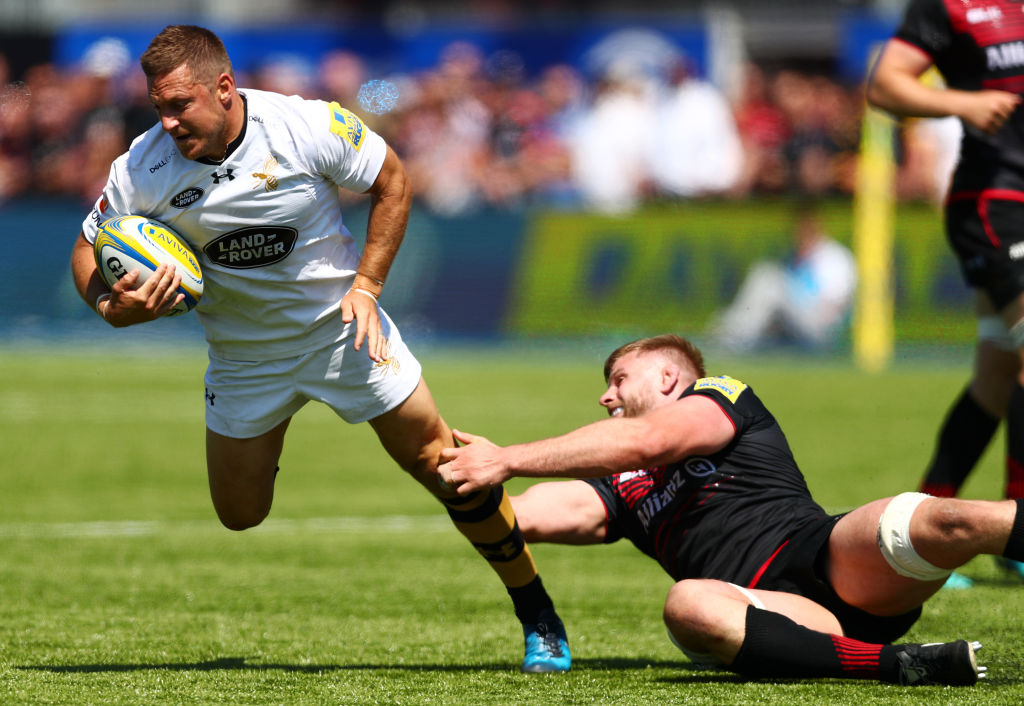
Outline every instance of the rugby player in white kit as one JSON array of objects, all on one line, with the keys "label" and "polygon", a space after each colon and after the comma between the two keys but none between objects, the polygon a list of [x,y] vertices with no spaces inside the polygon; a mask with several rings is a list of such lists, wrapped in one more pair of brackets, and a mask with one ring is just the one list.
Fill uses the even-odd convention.
[{"label": "rugby player in white kit", "polygon": [[[112,164],[109,180],[83,226],[72,253],[72,272],[78,292],[108,324],[120,327],[158,319],[177,303],[179,276],[167,265],[140,286],[133,272],[108,289],[96,269],[92,247],[100,222],[117,215],[139,214],[165,223],[189,242],[199,258],[205,278],[205,292],[196,312],[205,331],[210,360],[205,379],[207,469],[214,507],[224,526],[239,531],[259,524],[269,513],[285,433],[292,416],[309,400],[323,401],[348,423],[368,422],[394,460],[442,501],[460,531],[488,561],[505,584],[523,627],[526,649],[523,672],[566,672],[572,664],[565,632],[516,523],[507,494],[501,485],[461,498],[441,481],[436,468],[441,449],[453,444],[451,432],[437,410],[418,363],[377,301],[405,231],[411,204],[411,188],[401,161],[387,144],[350,111],[334,103],[236,87],[229,57],[219,37],[202,27],[168,26],[154,38],[140,60],[160,123],[142,135]],[[362,254],[343,223],[338,187],[370,195],[371,209]]]}]

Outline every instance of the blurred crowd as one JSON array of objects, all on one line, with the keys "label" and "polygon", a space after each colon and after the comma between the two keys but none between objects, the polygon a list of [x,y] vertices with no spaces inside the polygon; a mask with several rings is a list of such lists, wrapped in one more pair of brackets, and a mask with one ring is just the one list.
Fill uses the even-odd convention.
[{"label": "blurred crowd", "polygon": [[[763,195],[829,196],[853,193],[861,122],[865,109],[860,85],[845,85],[829,76],[788,68],[768,70],[749,63],[730,92],[697,77],[685,55],[675,56],[656,68],[616,59],[586,73],[570,65],[552,65],[530,76],[520,57],[508,51],[487,55],[470,43],[449,44],[431,70],[374,82],[379,95],[368,97],[365,88],[372,77],[364,59],[343,50],[324,55],[316,65],[297,56],[270,56],[264,65],[237,74],[237,85],[341,102],[358,114],[395,147],[410,173],[419,203],[440,215],[456,215],[484,207],[513,208],[531,206],[625,213],[647,203],[699,198],[737,199]],[[135,57],[115,38],[95,43],[71,70],[46,63],[34,66],[15,80],[0,53],[0,202],[27,193],[67,196],[91,203],[103,187],[111,161],[128,147],[131,140],[156,122]],[[959,140],[955,121],[917,121],[900,131],[897,194],[902,199],[940,200]]]}]

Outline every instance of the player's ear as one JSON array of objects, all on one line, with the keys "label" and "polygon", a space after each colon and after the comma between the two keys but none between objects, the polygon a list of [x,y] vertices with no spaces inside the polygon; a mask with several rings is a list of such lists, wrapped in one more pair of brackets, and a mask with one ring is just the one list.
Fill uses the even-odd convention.
[{"label": "player's ear", "polygon": [[230,74],[225,72],[219,75],[216,82],[216,95],[223,105],[227,105],[231,98],[234,85],[234,80]]},{"label": "player's ear", "polygon": [[666,362],[661,371],[661,387],[660,392],[666,395],[672,392],[680,378],[682,372],[676,363]]}]

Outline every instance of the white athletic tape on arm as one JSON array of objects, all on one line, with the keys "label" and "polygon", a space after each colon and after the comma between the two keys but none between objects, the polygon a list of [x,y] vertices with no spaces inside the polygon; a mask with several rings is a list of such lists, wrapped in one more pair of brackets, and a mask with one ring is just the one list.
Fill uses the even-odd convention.
[{"label": "white athletic tape on arm", "polygon": [[1014,352],[1018,347],[1002,319],[996,315],[980,316],[977,321],[977,339],[980,341],[987,341],[1008,352]]},{"label": "white athletic tape on arm", "polygon": [[1018,349],[1024,348],[1024,319],[1020,320],[1011,327],[1009,331],[1010,338]]},{"label": "white athletic tape on arm", "polygon": [[946,578],[953,571],[935,566],[920,556],[913,547],[910,536],[910,523],[914,512],[920,503],[931,496],[923,493],[905,492],[893,498],[880,516],[877,533],[877,541],[883,556],[893,569],[900,575],[921,581],[932,581]]}]

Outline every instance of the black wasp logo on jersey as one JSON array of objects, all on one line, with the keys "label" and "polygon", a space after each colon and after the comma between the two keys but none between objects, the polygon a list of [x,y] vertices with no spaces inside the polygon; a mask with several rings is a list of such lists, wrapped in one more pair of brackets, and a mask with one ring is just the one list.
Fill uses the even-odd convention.
[{"label": "black wasp logo on jersey", "polygon": [[225,173],[219,173],[215,172],[210,175],[215,184],[220,184],[221,180],[225,179],[232,182],[235,178],[233,174],[233,168],[227,168]]}]

